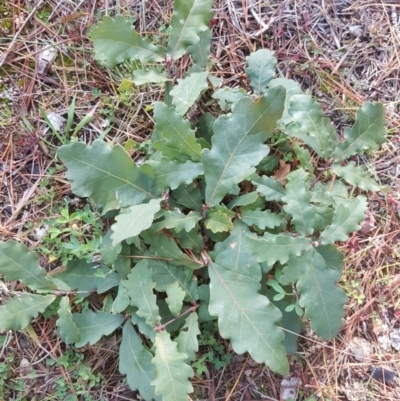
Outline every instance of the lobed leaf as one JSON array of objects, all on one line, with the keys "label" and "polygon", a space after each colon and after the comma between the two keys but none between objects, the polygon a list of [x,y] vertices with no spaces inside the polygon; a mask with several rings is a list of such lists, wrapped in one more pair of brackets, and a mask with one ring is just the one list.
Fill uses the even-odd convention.
[{"label": "lobed leaf", "polygon": [[154,142],[154,147],[162,152],[164,157],[170,160],[177,160],[183,162],[187,161],[188,158],[194,161],[200,161],[201,148],[200,144],[196,140],[194,131],[190,128],[190,122],[175,112],[175,110],[160,102],[156,102],[154,108],[154,118],[157,132],[161,134],[161,139]]},{"label": "lobed leaf", "polygon": [[172,315],[176,317],[180,314],[183,305],[183,301],[185,297],[185,291],[180,287],[179,283],[175,281],[175,282],[166,287],[166,291],[167,295],[166,302],[170,311],[171,311]]},{"label": "lobed leaf", "polygon": [[56,323],[57,328],[57,332],[63,341],[67,344],[72,344],[76,343],[80,341],[81,337],[80,333],[75,323],[74,323],[68,296],[65,296],[61,298],[59,307],[57,312],[58,316]]},{"label": "lobed leaf", "polygon": [[208,28],[198,34],[200,40],[193,45],[186,48],[187,52],[191,55],[194,65],[204,68],[207,67],[208,61],[210,54],[211,39],[212,31]]},{"label": "lobed leaf", "polygon": [[142,398],[147,401],[153,401],[151,400],[161,401],[162,397],[155,395],[155,388],[151,383],[155,378],[155,367],[152,363],[153,355],[143,345],[141,338],[139,337],[129,321],[127,321],[124,326],[122,334],[122,340],[119,352],[119,370],[121,374],[126,374],[129,386],[133,391],[137,390]]},{"label": "lobed leaf", "polygon": [[267,262],[270,267],[277,262],[284,264],[288,261],[289,257],[293,255],[298,256],[304,251],[310,250],[312,246],[310,238],[294,237],[287,234],[283,234],[275,235],[269,234],[269,236],[265,238],[261,237],[256,238],[248,236],[246,238],[248,246],[252,253],[252,254],[256,256],[258,262]]},{"label": "lobed leaf", "polygon": [[154,173],[156,182],[161,190],[165,190],[169,188],[173,190],[177,189],[180,185],[185,184],[189,185],[198,177],[203,174],[203,167],[201,163],[196,163],[189,160],[184,163],[169,160],[162,157],[160,161],[152,160],[146,162],[152,166]]},{"label": "lobed leaf", "polygon": [[295,137],[299,138],[308,145],[320,156],[327,160],[331,158],[338,141],[336,130],[328,118],[323,117],[323,110],[316,100],[307,95],[300,94],[291,96],[289,113],[292,117],[292,121],[294,125],[289,126],[288,134]]},{"label": "lobed leaf", "polygon": [[255,171],[255,166],[269,153],[269,148],[263,144],[267,138],[271,136],[277,120],[282,116],[285,94],[284,88],[278,87],[269,90],[255,102],[246,97],[238,102],[231,115],[218,117],[214,125],[214,133],[211,150],[205,148],[202,153],[202,161],[204,169],[204,176],[206,184],[205,195],[207,205],[211,207],[217,205],[232,188],[236,184],[244,180]]},{"label": "lobed leaf", "polygon": [[72,191],[79,197],[91,197],[92,201],[103,209],[103,213],[110,209],[137,205],[158,197],[160,192],[149,169],[149,165],[138,168],[129,155],[121,146],[117,145],[111,148],[108,144],[100,140],[95,140],[92,145],[88,146],[83,143],[79,142],[61,146],[58,151],[58,155],[67,168],[66,178],[71,182]]},{"label": "lobed leaf", "polygon": [[73,290],[90,292],[95,291],[101,294],[107,291],[111,288],[118,286],[120,282],[120,277],[118,273],[114,272],[108,267],[104,265],[95,268],[96,264],[92,263],[88,263],[84,260],[74,260],[69,262],[65,271],[56,274],[54,277],[64,282]]},{"label": "lobed leaf", "polygon": [[285,190],[281,183],[277,180],[272,177],[262,176],[250,182],[256,186],[258,193],[265,198],[266,201],[280,201],[285,194]]},{"label": "lobed leaf", "polygon": [[267,228],[273,229],[272,228],[280,226],[282,224],[282,220],[280,216],[271,212],[270,210],[266,210],[262,211],[259,207],[255,211],[251,210],[245,211],[241,214],[241,218],[243,222],[250,226],[254,225],[263,230]]},{"label": "lobed leaf", "polygon": [[37,317],[39,313],[43,313],[46,308],[57,298],[53,295],[47,295],[45,296],[33,294],[22,294],[21,296],[15,297],[7,300],[0,308],[0,331],[15,330],[22,330],[28,326],[33,318]]},{"label": "lobed leaf", "polygon": [[322,245],[330,244],[339,241],[346,241],[349,233],[352,232],[357,231],[360,227],[359,223],[365,219],[365,213],[368,207],[368,205],[365,196],[360,195],[355,198],[350,200],[345,200],[338,202],[337,206],[334,212],[332,224],[326,227],[319,237]]},{"label": "lobed leaf", "polygon": [[143,231],[150,227],[154,219],[155,214],[160,210],[160,203],[162,199],[152,199],[149,203],[132,206],[128,208],[127,213],[122,213],[115,217],[116,222],[111,227],[113,232],[111,236],[113,246],[115,246],[119,243],[128,238],[137,236]]},{"label": "lobed leaf", "polygon": [[274,53],[272,51],[265,49],[260,49],[246,57],[247,68],[246,69],[246,73],[250,80],[250,84],[253,90],[256,95],[260,95],[265,92],[269,82],[275,75],[275,68],[278,60],[274,57]]},{"label": "lobed leaf", "polygon": [[73,320],[82,338],[74,345],[78,348],[82,347],[87,344],[93,345],[99,341],[102,336],[111,334],[113,332],[121,325],[124,319],[122,315],[118,314],[113,314],[100,311],[97,312],[87,309],[79,313],[74,313],[72,316]]},{"label": "lobed leaf", "polygon": [[187,354],[186,362],[189,363],[194,360],[199,349],[198,341],[198,337],[201,333],[198,322],[198,316],[196,312],[193,312],[188,315],[185,321],[185,325],[181,329],[179,334],[176,338],[178,352]]},{"label": "lobed leaf", "polygon": [[310,269],[301,276],[297,284],[297,289],[301,294],[299,303],[301,307],[305,308],[305,312],[304,317],[310,319],[311,327],[316,334],[327,340],[334,338],[342,326],[342,320],[345,315],[343,307],[348,300],[343,290],[336,284],[342,273],[336,270],[329,269],[324,259],[318,252],[318,247],[314,257],[310,264]]},{"label": "lobed leaf", "polygon": [[169,80],[165,71],[160,72],[157,68],[156,68],[146,67],[148,68],[135,70],[133,73],[133,83],[138,86],[145,84],[152,83],[161,83],[165,82]]},{"label": "lobed leaf", "polygon": [[200,41],[200,33],[209,30],[209,22],[212,16],[212,0],[175,0],[174,5],[173,14],[171,19],[169,41],[167,47],[167,56],[173,60],[177,60],[187,52],[187,48],[196,44]]},{"label": "lobed leaf", "polygon": [[259,294],[261,275],[261,269],[247,245],[246,238],[250,233],[249,228],[236,220],[235,226],[227,240],[218,246],[215,252],[216,256],[215,261],[209,264],[210,288],[210,298],[209,311],[212,316],[217,316],[219,330],[222,337],[230,340],[234,351],[239,354],[249,352],[252,358],[259,363],[266,363],[272,370],[285,375],[289,369],[286,357],[286,352],[282,342],[285,335],[277,325],[281,317],[280,311],[264,296]]},{"label": "lobed leaf", "polygon": [[163,331],[156,334],[156,338],[154,343],[155,355],[151,362],[155,365],[156,373],[155,379],[150,383],[156,388],[155,393],[162,396],[162,401],[187,401],[187,395],[193,391],[193,387],[188,379],[193,376],[193,371],[191,367],[186,364],[187,354],[178,351],[176,342],[172,341],[168,332]]},{"label": "lobed leaf", "polygon": [[309,191],[295,179],[290,179],[291,173],[287,177],[288,181],[286,188],[286,195],[282,197],[282,201],[287,204],[283,208],[292,218],[292,222],[294,225],[297,233],[303,236],[314,234],[315,205],[309,204],[313,194]]},{"label": "lobed leaf", "polygon": [[344,166],[336,163],[331,166],[333,172],[337,175],[341,177],[350,184],[358,187],[366,191],[376,191],[380,190],[380,186],[371,178],[370,174],[366,171],[366,167],[361,165],[356,167],[355,162],[351,161]]},{"label": "lobed leaf", "polygon": [[187,215],[183,214],[180,210],[176,209],[171,211],[164,211],[163,216],[163,220],[153,224],[150,231],[158,231],[164,228],[170,229],[174,228],[174,230],[178,233],[183,230],[187,232],[191,231],[195,227],[197,223],[202,217],[200,213],[191,211]]},{"label": "lobed leaf", "polygon": [[385,125],[385,111],[383,105],[380,103],[374,104],[367,102],[357,111],[355,125],[351,128],[345,128],[344,133],[345,141],[338,144],[333,156],[336,161],[341,161],[357,153],[359,153],[367,149],[377,150],[380,144],[384,143],[386,134]]},{"label": "lobed leaf", "polygon": [[206,71],[205,72],[193,73],[183,79],[177,79],[178,83],[170,92],[170,96],[172,96],[172,103],[175,107],[176,113],[182,116],[185,115],[188,110],[192,107],[195,102],[199,97],[208,87],[207,78],[210,72]]},{"label": "lobed leaf", "polygon": [[137,33],[131,23],[125,19],[122,15],[117,15],[114,19],[108,16],[104,16],[103,21],[98,24],[94,29],[92,35],[94,50],[94,56],[95,60],[105,63],[108,67],[112,67],[126,60],[139,60],[144,63],[160,62],[164,60],[165,56],[163,48],[152,44],[148,39],[143,37]]},{"label": "lobed leaf", "polygon": [[149,326],[154,327],[160,323],[161,319],[156,301],[156,296],[153,291],[155,284],[152,278],[152,273],[148,266],[147,260],[142,260],[136,264],[132,271],[128,276],[128,279],[121,282],[121,283],[126,289],[126,293],[130,299],[130,304],[138,309],[137,314],[144,319]]},{"label": "lobed leaf", "polygon": [[46,270],[40,266],[37,253],[28,249],[24,244],[12,240],[4,242],[0,242],[0,273],[4,275],[5,280],[12,281],[19,281],[33,290],[46,290],[50,291],[55,289],[55,285],[48,279]]}]

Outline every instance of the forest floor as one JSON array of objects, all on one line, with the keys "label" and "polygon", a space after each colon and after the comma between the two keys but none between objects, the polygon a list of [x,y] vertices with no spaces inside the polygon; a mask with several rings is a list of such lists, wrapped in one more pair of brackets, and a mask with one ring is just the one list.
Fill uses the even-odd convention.
[{"label": "forest floor", "polygon": [[[249,87],[245,77],[246,57],[254,49],[265,48],[275,51],[281,76],[296,80],[305,92],[315,96],[340,131],[353,123],[356,110],[366,101],[382,102],[386,110],[388,141],[364,161],[388,190],[368,194],[370,208],[362,228],[339,246],[347,258],[341,284],[349,298],[344,326],[335,341],[323,342],[307,330],[302,333],[298,353],[294,358],[298,370],[293,373],[296,400],[400,400],[400,142],[400,3],[395,0],[216,0],[214,6],[212,45],[212,73],[223,78],[223,85]],[[162,89],[134,88],[125,92],[118,90],[122,81],[132,73],[125,65],[111,70],[100,68],[91,58],[92,48],[88,35],[104,14],[115,15],[118,7],[123,15],[134,17],[136,29],[142,33],[166,30],[172,9],[172,0],[90,0],[0,0],[0,240],[18,239],[31,248],[39,247],[38,230],[44,220],[59,217],[62,210],[73,204],[77,208],[85,205],[73,198],[61,164],[55,156],[59,142],[43,119],[43,112],[54,119],[67,116],[71,103],[76,95],[74,126],[88,115],[94,115],[79,132],[79,138],[87,142],[100,135],[110,144],[140,142],[150,137],[153,127],[143,110],[164,95]],[[38,318],[32,328],[41,341],[36,341],[33,332],[0,333],[0,400],[140,400],[118,373],[118,338],[113,337],[83,349],[65,348],[56,335],[55,318]],[[208,357],[193,380],[195,392],[190,399],[217,400],[282,400],[282,378],[245,356],[232,355],[229,363],[221,363],[221,355],[214,354],[214,362]],[[221,340],[224,353],[232,353],[227,343]],[[199,358],[210,350],[204,345]],[[48,247],[57,247],[53,240]]]}]

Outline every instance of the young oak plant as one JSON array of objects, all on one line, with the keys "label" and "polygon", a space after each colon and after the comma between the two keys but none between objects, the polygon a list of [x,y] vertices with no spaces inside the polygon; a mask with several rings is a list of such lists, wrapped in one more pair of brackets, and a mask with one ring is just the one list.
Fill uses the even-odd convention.
[{"label": "young oak plant", "polygon": [[[347,296],[337,283],[342,274],[343,256],[334,243],[346,240],[349,233],[359,229],[368,205],[365,195],[352,196],[353,186],[369,192],[380,188],[363,166],[358,166],[347,158],[369,149],[375,149],[386,140],[383,105],[366,103],[357,112],[354,126],[344,129],[344,140],[340,140],[335,128],[314,99],[303,93],[294,81],[275,77],[276,60],[271,51],[261,49],[247,57],[247,73],[253,93],[225,88],[216,90],[213,95],[223,112],[216,118],[207,113],[200,117],[196,127],[184,116],[207,88],[210,75],[205,68],[211,35],[208,26],[212,1],[194,0],[190,1],[176,0],[174,6],[167,52],[139,35],[121,16],[104,18],[93,33],[95,58],[112,67],[125,59],[140,60],[144,66],[141,75],[153,70],[149,63],[164,63],[167,67],[188,51],[194,65],[169,93],[169,103],[156,102],[154,106],[155,129],[150,140],[155,151],[138,167],[119,144],[112,147],[100,139],[89,144],[78,142],[61,146],[57,154],[67,168],[66,176],[76,196],[89,198],[104,215],[113,216],[113,223],[104,236],[96,264],[76,259],[69,262],[65,271],[50,275],[39,265],[37,254],[16,241],[0,242],[0,271],[6,280],[18,280],[27,287],[26,291],[11,292],[0,310],[0,330],[22,330],[60,296],[57,326],[62,341],[77,347],[91,345],[122,327],[119,370],[127,376],[128,384],[146,400],[184,401],[192,390],[190,379],[194,374],[191,365],[196,359],[200,322],[216,320],[220,336],[230,341],[236,353],[248,352],[255,361],[266,364],[274,371],[284,375],[290,370],[286,354],[296,352],[296,336],[307,318],[315,333],[325,339],[332,339],[341,327]],[[280,152],[270,150],[278,135],[283,138],[299,163],[283,180],[274,175]],[[72,311],[71,299],[76,292],[105,294],[103,310]],[[311,158],[325,160],[325,171],[337,178],[326,181],[312,169]]]}]

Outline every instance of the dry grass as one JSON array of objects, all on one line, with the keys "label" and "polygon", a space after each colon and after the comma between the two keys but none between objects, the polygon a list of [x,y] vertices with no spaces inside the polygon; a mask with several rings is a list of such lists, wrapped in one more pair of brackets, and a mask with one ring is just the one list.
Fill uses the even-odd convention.
[{"label": "dry grass", "polygon": [[[340,129],[351,123],[348,119],[364,101],[382,101],[386,107],[390,141],[364,162],[374,167],[381,182],[389,187],[388,193],[369,194],[370,210],[364,227],[340,247],[347,256],[342,284],[350,298],[345,326],[335,341],[323,343],[307,331],[301,339],[299,356],[292,358],[292,374],[300,380],[299,400],[313,395],[324,400],[400,400],[399,355],[390,344],[390,335],[400,324],[399,214],[400,210],[399,152],[400,100],[400,5],[397,0],[270,0],[216,0],[212,52],[215,64],[211,73],[224,78],[224,84],[234,87],[248,85],[244,73],[246,56],[255,48],[264,47],[275,51],[282,76],[297,80],[305,90],[317,97],[326,112]],[[118,84],[129,72],[129,66],[112,71],[102,70],[91,59],[91,44],[86,35],[100,15],[116,13],[115,2],[106,0],[54,0],[38,1],[33,8],[31,2],[15,0],[12,5],[0,0],[0,11],[11,26],[0,25],[0,49],[2,53],[0,115],[0,239],[20,239],[33,248],[39,244],[25,224],[40,225],[41,220],[53,213],[53,205],[71,193],[61,170],[56,170],[55,152],[60,144],[47,129],[39,109],[66,115],[73,97],[77,97],[76,122],[95,108],[94,118],[80,133],[83,140],[90,141],[107,131],[105,139],[111,143],[125,143],[129,138],[140,142],[152,132],[152,118],[144,109],[162,96],[161,90],[144,91],[136,90],[127,98],[118,93]],[[217,373],[211,367],[208,378],[195,378],[193,382],[198,399],[221,400],[279,400],[280,378],[245,357],[234,357],[232,363]],[[37,383],[28,385],[28,390],[39,399],[52,395],[55,379],[62,377],[71,384],[71,369],[50,369],[45,363],[46,356],[59,359],[67,351],[55,334],[54,319],[37,321],[34,327],[40,343],[22,333],[14,333],[2,356],[16,354],[18,360],[36,361]],[[93,399],[125,400],[134,397],[118,374],[116,357],[118,338],[113,338],[84,351],[93,370],[104,375],[102,386],[93,393]],[[122,13],[135,16],[137,29],[163,39],[160,30],[170,17],[172,0],[134,1],[120,0]],[[45,47],[57,49],[56,60],[46,74],[38,74],[37,57]],[[397,377],[391,385],[371,379],[371,366],[385,366],[397,372]],[[353,355],[359,352],[354,342],[362,338],[373,348],[363,359]],[[24,375],[14,363],[11,382]],[[187,60],[183,59],[175,74],[180,77]]]}]

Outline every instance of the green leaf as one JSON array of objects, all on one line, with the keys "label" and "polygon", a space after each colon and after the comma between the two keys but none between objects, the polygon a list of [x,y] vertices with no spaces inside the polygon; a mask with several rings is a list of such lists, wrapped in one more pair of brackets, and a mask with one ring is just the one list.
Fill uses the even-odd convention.
[{"label": "green leaf", "polygon": [[102,336],[111,334],[113,332],[121,325],[124,319],[122,315],[103,312],[102,311],[94,312],[92,310],[86,309],[80,313],[76,313],[71,316],[81,335],[81,340],[74,345],[78,348],[82,347],[87,344],[93,345],[99,341]]},{"label": "green leaf", "polygon": [[156,369],[156,378],[150,383],[156,387],[155,393],[162,396],[162,401],[187,401],[187,395],[193,391],[193,387],[188,379],[193,376],[193,371],[191,367],[186,364],[187,354],[178,351],[176,342],[171,340],[169,333],[163,331],[156,334],[156,338],[154,343],[155,355],[152,361]]},{"label": "green leaf", "polygon": [[54,295],[49,295],[45,296],[33,294],[22,294],[21,296],[15,297],[7,300],[0,308],[0,331],[15,330],[13,331],[25,329],[30,324],[31,320],[44,311],[56,298]]},{"label": "green leaf", "polygon": [[105,15],[102,21],[93,29],[92,37],[94,48],[94,57],[96,61],[104,62],[107,66],[112,67],[126,60],[139,60],[143,63],[160,62],[164,60],[165,55],[162,47],[155,46],[146,38],[137,33],[131,23],[122,16],[118,14],[114,19]]},{"label": "green leaf", "polygon": [[292,218],[292,222],[294,225],[297,233],[304,236],[313,234],[314,230],[315,207],[310,202],[312,195],[311,191],[307,191],[305,187],[295,179],[290,179],[291,173],[287,177],[288,182],[286,185],[286,195],[282,197],[282,201],[287,204],[283,208]]},{"label": "green leaf", "polygon": [[194,64],[200,67],[205,68],[208,63],[208,59],[210,55],[211,36],[212,34],[211,29],[208,28],[198,34],[200,40],[195,44],[186,48],[187,51],[191,56]]},{"label": "green leaf", "polygon": [[299,84],[295,81],[291,79],[283,78],[275,78],[270,81],[268,86],[271,88],[278,86],[283,86],[286,90],[285,108],[283,114],[282,119],[279,121],[286,125],[292,122],[293,118],[288,112],[290,105],[290,101],[292,96],[297,94],[301,94],[303,93]]},{"label": "green leaf", "polygon": [[316,206],[314,207],[315,211],[315,214],[313,220],[313,227],[316,232],[323,231],[328,225],[332,224],[333,215],[334,211],[331,207],[324,205],[320,205],[322,206]]},{"label": "green leaf", "polygon": [[215,209],[211,208],[207,213],[207,218],[204,222],[205,227],[210,230],[214,233],[229,231],[233,228],[233,224],[232,219],[235,214],[230,211],[225,211],[221,209]]},{"label": "green leaf", "polygon": [[4,242],[0,242],[0,273],[4,275],[4,279],[10,281],[19,281],[33,290],[54,290],[55,288],[54,284],[48,279],[46,270],[40,266],[37,253],[29,250],[24,244],[11,240]]},{"label": "green leaf", "polygon": [[161,190],[165,190],[168,188],[174,190],[183,184],[190,184],[198,177],[203,174],[203,167],[201,163],[196,163],[189,160],[184,163],[180,163],[163,158],[159,161],[153,160],[149,160],[147,163],[151,165],[155,175],[155,179],[157,184]]},{"label": "green leaf", "polygon": [[281,318],[281,313],[266,297],[258,293],[260,289],[261,269],[248,247],[245,239],[250,233],[249,228],[239,222],[235,222],[235,226],[230,235],[223,243],[218,245],[216,262],[209,265],[210,287],[210,300],[209,311],[211,315],[218,317],[218,327],[222,337],[230,340],[234,351],[239,354],[249,352],[252,358],[259,363],[265,363],[273,370],[281,374],[287,374],[289,368],[286,358],[286,352],[282,342],[285,334],[276,326]]},{"label": "green leaf", "polygon": [[240,88],[235,88],[225,87],[217,90],[213,93],[212,98],[217,100],[218,104],[223,111],[228,111],[234,108],[237,103],[243,98],[246,97],[246,93],[244,89]]},{"label": "green leaf", "polygon": [[246,57],[246,62],[248,67],[246,69],[246,73],[250,80],[250,83],[254,93],[260,95],[265,92],[269,82],[274,77],[275,73],[275,68],[278,60],[274,57],[274,53],[272,51],[265,49],[260,49]]},{"label": "green leaf", "polygon": [[300,278],[310,270],[310,264],[314,257],[315,253],[314,247],[303,252],[299,255],[291,255],[288,259],[286,266],[282,269],[282,274],[279,280],[280,284],[285,285],[295,284]]},{"label": "green leaf", "polygon": [[305,312],[304,317],[310,319],[312,329],[318,335],[327,340],[334,338],[339,330],[342,326],[342,319],[345,315],[343,307],[348,300],[343,290],[337,285],[337,281],[340,279],[341,273],[335,270],[329,269],[324,260],[318,252],[316,252],[313,259],[310,264],[310,270],[301,276],[297,284],[297,290],[301,293],[300,302],[300,306],[305,308]]},{"label": "green leaf", "polygon": [[182,310],[183,302],[185,296],[185,292],[180,286],[178,282],[175,282],[167,286],[166,290],[167,296],[166,301],[171,312],[174,317],[178,316]]},{"label": "green leaf", "polygon": [[169,263],[180,267],[185,266],[193,270],[203,266],[200,262],[196,262],[190,258],[184,253],[180,249],[174,240],[161,233],[154,234],[147,232],[143,232],[141,235],[145,242],[150,246],[150,250],[154,257],[158,259],[167,261]]},{"label": "green leaf", "polygon": [[186,299],[193,303],[198,300],[199,296],[197,286],[197,282],[193,276],[187,277],[187,272],[176,266],[171,265],[165,261],[150,259],[148,261],[149,266],[152,270],[153,274],[153,279],[155,283],[155,289],[160,292],[165,292],[169,286],[176,282],[185,293]]},{"label": "green leaf", "polygon": [[187,48],[194,45],[200,41],[200,33],[209,30],[209,22],[212,16],[212,0],[175,0],[173,14],[171,19],[169,40],[167,48],[167,56],[173,60],[177,60],[187,52]]},{"label": "green leaf", "polygon": [[178,352],[187,354],[187,358],[185,362],[189,363],[195,360],[196,354],[199,348],[198,343],[198,337],[201,333],[199,327],[198,320],[198,316],[196,312],[194,312],[189,314],[185,321],[185,323],[176,339]]},{"label": "green leaf", "polygon": [[219,116],[214,125],[214,133],[211,151],[205,148],[202,153],[202,160],[206,185],[205,195],[207,205],[211,207],[217,205],[223,198],[236,184],[242,181],[254,172],[257,165],[269,151],[268,146],[262,144],[272,135],[276,122],[282,115],[285,93],[283,87],[269,90],[255,102],[248,98],[243,98],[235,107],[232,114],[228,116]]},{"label": "green leaf", "polygon": [[113,231],[111,237],[114,246],[128,238],[137,236],[143,231],[150,227],[154,219],[155,214],[160,210],[160,205],[161,199],[152,199],[149,203],[132,206],[128,208],[127,213],[122,213],[115,217],[116,222],[110,227]]},{"label": "green leaf", "polygon": [[385,125],[385,111],[383,105],[380,103],[374,104],[367,102],[356,112],[356,122],[352,128],[345,128],[344,133],[345,141],[339,144],[338,145],[333,155],[336,161],[341,161],[357,153],[359,153],[367,149],[377,150],[380,144],[384,143],[386,134]]},{"label": "green leaf", "polygon": [[194,251],[192,252],[199,253],[204,248],[203,239],[201,235],[198,231],[198,227],[194,227],[191,231],[187,232],[185,231],[181,231],[177,234],[174,230],[176,238],[179,240],[180,246],[184,249],[190,249]]},{"label": "green leaf", "polygon": [[203,202],[202,201],[202,197],[199,189],[194,183],[189,185],[183,185],[179,187],[179,188],[172,192],[172,196],[178,204],[188,208],[189,209],[200,212],[202,211]]},{"label": "green leaf", "polygon": [[314,171],[314,168],[311,162],[312,160],[311,154],[307,148],[303,147],[296,143],[293,143],[293,150],[300,164],[304,169],[309,171],[312,175]]},{"label": "green leaf", "polygon": [[[69,262],[65,271],[56,274],[54,277],[64,282],[73,290],[90,292],[95,291],[101,294],[109,290],[110,288],[118,286],[120,281],[120,275],[112,271],[111,269],[104,265],[95,268],[96,264],[92,263],[88,263],[84,260],[74,260]],[[97,274],[101,271],[101,275]]]},{"label": "green leaf", "polygon": [[380,186],[371,178],[370,174],[366,171],[366,167],[362,165],[358,166],[355,165],[355,162],[351,161],[347,165],[343,166],[337,163],[336,163],[331,166],[333,172],[337,175],[341,177],[350,184],[358,187],[366,191],[380,191]]},{"label": "green leaf", "polygon": [[133,83],[138,86],[145,84],[152,83],[161,83],[165,82],[169,80],[165,71],[160,72],[157,68],[154,68],[148,67],[144,69],[135,70],[133,73]]},{"label": "green leaf", "polygon": [[152,273],[148,266],[147,260],[143,260],[136,264],[132,271],[128,276],[128,280],[121,281],[121,284],[126,288],[126,292],[130,299],[130,304],[133,306],[138,308],[137,314],[145,319],[147,324],[152,327],[154,327],[159,324],[161,319],[156,301],[156,296],[153,291],[155,284],[152,278]]},{"label": "green leaf", "polygon": [[118,292],[113,302],[111,310],[111,313],[119,313],[123,312],[128,308],[130,304],[130,300],[126,292],[126,290],[122,284],[120,284],[118,288]]},{"label": "green leaf", "polygon": [[102,239],[101,248],[100,247],[100,252],[102,256],[102,262],[103,262],[108,265],[111,265],[117,260],[118,256],[121,252],[122,248],[122,244],[118,244],[115,246],[112,245],[111,234],[112,236],[112,231],[113,230],[109,229],[108,230]]},{"label": "green leaf", "polygon": [[242,221],[250,226],[254,225],[263,230],[266,228],[270,228],[271,229],[278,226],[282,225],[282,220],[280,216],[271,212],[270,210],[263,211],[259,208],[255,209],[257,210],[251,211],[253,210],[244,211],[241,215]]},{"label": "green leaf", "polygon": [[[183,162],[189,158],[193,161],[200,161],[201,147],[197,142],[194,131],[190,127],[190,122],[182,117],[171,108],[160,102],[156,102],[154,108],[154,119],[156,123],[156,131],[162,134],[162,139],[155,142],[154,147],[160,150],[166,158],[171,160],[177,158]],[[167,150],[171,149],[173,152]],[[179,157],[176,156],[178,153]]]},{"label": "green leaf", "polygon": [[280,201],[285,194],[285,190],[280,182],[273,178],[265,176],[261,176],[261,177],[251,181],[251,183],[257,187],[257,191],[260,195],[264,197],[266,201]]},{"label": "green leaf", "polygon": [[233,209],[234,207],[251,205],[253,203],[257,201],[258,197],[258,196],[257,192],[251,192],[246,194],[234,197],[232,200],[227,206],[229,209]]},{"label": "green leaf", "polygon": [[267,237],[260,237],[254,238],[249,236],[246,238],[248,246],[253,255],[257,256],[257,262],[267,262],[270,267],[277,262],[279,262],[283,264],[287,262],[290,256],[294,255],[299,256],[303,251],[311,249],[311,240],[307,238],[295,237],[285,234],[273,235],[271,234]]},{"label": "green leaf", "polygon": [[191,211],[186,215],[181,212],[181,211],[176,209],[172,211],[164,211],[163,215],[164,219],[161,221],[154,224],[151,228],[152,231],[158,231],[164,228],[170,229],[174,228],[177,233],[183,230],[187,232],[191,231],[195,227],[197,223],[202,217],[200,213]]},{"label": "green leaf", "polygon": [[206,71],[207,72],[194,73],[188,76],[183,79],[177,79],[178,84],[174,88],[170,93],[172,97],[172,103],[175,107],[175,109],[178,114],[183,116],[195,102],[199,98],[200,94],[208,88],[207,78],[210,72]]},{"label": "green leaf", "polygon": [[127,152],[119,145],[111,147],[101,140],[95,140],[91,146],[78,142],[61,146],[58,151],[58,155],[67,168],[66,178],[71,182],[72,191],[79,197],[90,197],[95,204],[104,209],[103,213],[111,209],[136,205],[158,197],[160,192],[149,170],[149,166],[137,167]]},{"label": "green leaf", "polygon": [[316,100],[307,95],[300,94],[291,96],[290,107],[288,112],[293,118],[294,125],[290,126],[287,134],[299,138],[308,145],[320,156],[327,160],[332,157],[335,148],[338,140],[336,130],[328,118],[323,117],[323,110]]},{"label": "green leaf", "polygon": [[[213,127],[216,119],[215,118],[211,113],[207,112],[200,117],[198,122],[197,124],[196,137],[202,139],[203,139],[208,143],[206,144],[211,145],[212,138],[214,134]],[[210,148],[210,146],[206,147]]]},{"label": "green leaf", "polygon": [[153,356],[143,345],[142,341],[132,326],[132,325],[129,321],[125,323],[122,334],[122,340],[119,352],[119,370],[121,374],[126,374],[129,387],[134,391],[137,390],[142,398],[147,401],[153,401],[151,400],[161,401],[162,398],[155,395],[155,387],[150,383],[155,377],[155,367],[152,363]]},{"label": "green leaf", "polygon": [[81,338],[81,336],[77,327],[73,320],[69,302],[68,296],[61,297],[61,299],[58,311],[57,312],[58,316],[59,316],[56,322],[57,329],[57,333],[66,344],[73,344],[79,342]]},{"label": "green leaf", "polygon": [[368,207],[368,205],[365,196],[360,196],[350,200],[345,200],[338,203],[334,213],[332,224],[325,228],[325,229],[321,234],[319,239],[323,245],[333,243],[337,241],[347,241],[347,235],[351,232],[357,231],[360,227],[359,223],[365,219],[365,213]]},{"label": "green leaf", "polygon": [[341,274],[342,272],[344,261],[344,257],[342,253],[333,245],[319,245],[316,249],[319,254],[324,260],[326,264],[329,269],[337,271]]}]

